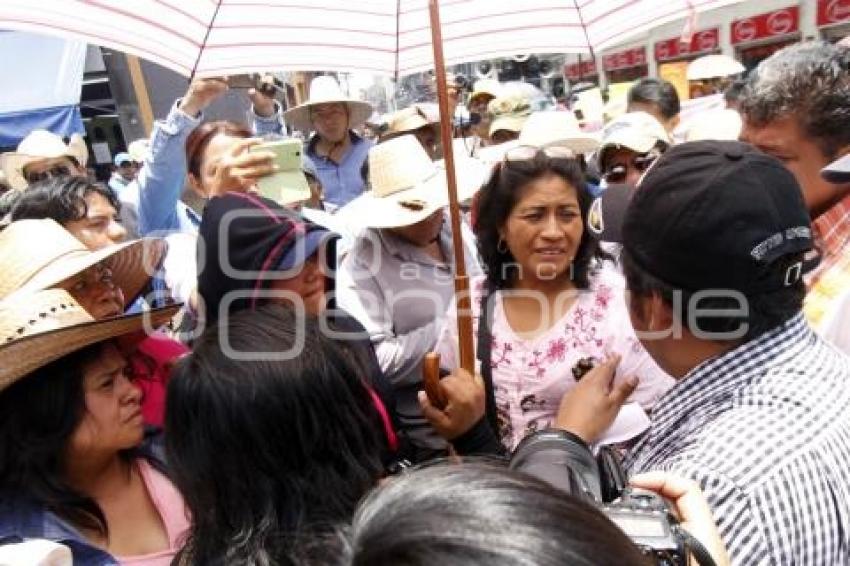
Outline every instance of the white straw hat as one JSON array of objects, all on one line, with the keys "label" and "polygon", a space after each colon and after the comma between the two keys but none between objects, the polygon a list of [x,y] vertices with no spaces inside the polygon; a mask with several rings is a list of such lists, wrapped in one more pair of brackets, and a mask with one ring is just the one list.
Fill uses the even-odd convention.
[{"label": "white straw hat", "polygon": [[176,305],[132,315],[95,320],[67,292],[58,288],[34,292],[24,300],[10,300],[0,301],[0,391],[35,370],[87,346],[119,336],[160,326],[168,321],[180,307]]},{"label": "white straw hat", "polygon": [[353,128],[366,122],[373,113],[373,108],[369,103],[346,96],[343,92],[335,78],[330,76],[318,76],[311,81],[308,100],[302,104],[292,108],[283,113],[284,120],[294,128],[303,131],[309,131],[313,129],[310,114],[310,108],[316,105],[332,103],[341,103],[347,106],[349,114],[349,128]]},{"label": "white straw hat", "polygon": [[519,144],[541,148],[554,146],[567,148],[576,153],[590,153],[599,147],[599,141],[596,136],[581,131],[578,121],[572,112],[562,111],[540,111],[532,114],[524,124],[519,136]]},{"label": "white straw hat", "polygon": [[13,295],[17,296],[57,286],[68,279],[102,262],[107,262],[113,273],[113,281],[124,293],[126,306],[131,304],[149,282],[154,271],[159,265],[165,251],[164,239],[150,238],[125,242],[92,251],[52,219],[27,220],[14,221],[0,232],[0,293],[0,299],[5,299]]},{"label": "white straw hat", "polygon": [[686,76],[688,80],[697,80],[726,77],[743,73],[746,69],[740,62],[726,55],[720,54],[710,54],[698,58],[689,63],[687,69]]},{"label": "white straw hat", "polygon": [[739,113],[733,109],[726,108],[722,109],[709,110],[693,118],[685,133],[685,142],[705,140],[738,140],[743,127],[743,122]]},{"label": "white straw hat", "polygon": [[[412,225],[425,219],[449,203],[445,168],[432,161],[414,135],[407,134],[378,144],[369,150],[369,166],[371,190],[364,193],[337,211],[337,215],[343,217],[349,224],[375,228],[392,228]],[[458,197],[461,202],[472,197],[486,178],[486,166],[474,159],[461,159],[456,156],[455,163]]]},{"label": "white straw hat", "polygon": [[2,167],[12,188],[16,190],[24,190],[28,184],[23,175],[24,168],[31,163],[39,160],[56,158],[65,156],[73,158],[84,168],[88,158],[88,150],[82,137],[78,134],[72,134],[68,145],[63,142],[61,137],[46,130],[34,130],[22,140],[15,152],[9,152],[1,155]]}]

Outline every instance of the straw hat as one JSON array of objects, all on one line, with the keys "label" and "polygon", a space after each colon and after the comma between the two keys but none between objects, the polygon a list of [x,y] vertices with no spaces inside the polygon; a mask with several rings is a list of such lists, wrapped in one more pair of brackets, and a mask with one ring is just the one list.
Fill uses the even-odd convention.
[{"label": "straw hat", "polygon": [[599,145],[599,141],[594,135],[582,132],[577,119],[572,112],[564,111],[542,111],[531,114],[523,126],[519,138],[519,144],[541,148],[554,146],[567,148],[576,153],[588,153],[594,151]]},{"label": "straw hat", "polygon": [[498,97],[502,91],[502,86],[499,81],[492,79],[480,79],[475,82],[466,106],[470,106],[478,97],[485,96],[492,99]]},{"label": "straw hat", "polygon": [[349,129],[365,123],[372,114],[373,108],[369,103],[351,98],[344,94],[335,78],[330,76],[318,76],[311,81],[309,92],[309,97],[307,101],[284,112],[284,120],[297,130],[308,131],[313,129],[310,114],[310,108],[316,105],[332,103],[342,103],[347,106],[349,114]]},{"label": "straw hat", "polygon": [[427,115],[418,106],[414,105],[403,109],[391,114],[387,118],[387,130],[383,133],[382,138],[386,140],[406,133],[413,132],[421,128],[429,126],[434,127],[437,125],[428,119]]},{"label": "straw hat", "polygon": [[108,261],[113,273],[113,281],[125,294],[125,306],[131,304],[144,288],[162,259],[165,249],[164,239],[152,238],[131,241],[92,251],[52,219],[17,220],[0,232],[0,292],[0,299],[54,287],[70,278],[103,261]]},{"label": "straw hat", "polygon": [[529,99],[520,95],[512,95],[493,99],[488,105],[488,112],[492,115],[492,119],[489,132],[491,136],[495,132],[499,130],[507,130],[516,132],[520,132],[525,122],[531,114],[531,105]]},{"label": "straw hat", "polygon": [[714,78],[720,78],[735,75],[742,73],[746,70],[742,64],[729,56],[720,54],[711,54],[697,58],[688,64],[686,75],[688,80],[698,80]]},{"label": "straw hat", "polygon": [[72,134],[69,144],[65,144],[60,136],[45,130],[35,130],[22,140],[15,152],[4,153],[0,158],[2,162],[2,167],[12,188],[16,190],[24,190],[28,184],[23,175],[23,171],[26,166],[35,161],[66,156],[73,158],[84,168],[88,158],[88,150],[82,137],[78,134]]},{"label": "straw hat", "polygon": [[93,344],[115,337],[160,326],[167,322],[181,307],[176,305],[132,315],[95,320],[74,300],[68,292],[60,289],[36,291],[25,300],[10,300],[0,301],[0,392],[31,372],[66,355]]},{"label": "straw hat", "polygon": [[[371,189],[338,210],[336,214],[352,224],[374,228],[392,228],[412,225],[425,219],[438,210],[448,205],[448,193],[445,169],[430,159],[414,135],[406,134],[372,147],[369,152],[369,165]],[[471,198],[482,184],[486,176],[486,167],[476,160],[455,158],[458,200],[463,201]]]}]

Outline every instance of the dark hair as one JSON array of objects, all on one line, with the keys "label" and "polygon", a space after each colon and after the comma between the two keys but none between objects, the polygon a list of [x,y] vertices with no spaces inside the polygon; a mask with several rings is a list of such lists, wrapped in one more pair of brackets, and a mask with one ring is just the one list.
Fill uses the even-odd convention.
[{"label": "dark hair", "polygon": [[213,138],[220,134],[238,138],[248,138],[252,136],[251,131],[245,126],[233,121],[222,121],[203,122],[191,132],[187,138],[185,146],[187,167],[189,173],[200,179],[204,153],[207,147]]},{"label": "dark hair", "polygon": [[597,509],[566,494],[533,477],[499,466],[480,463],[435,465],[409,472],[394,478],[370,494],[357,509],[351,528],[345,558],[339,563],[354,566],[388,564],[406,566],[486,564],[492,566],[512,566],[518,564],[548,566],[567,564],[575,566],[647,565],[648,560],[620,529]]},{"label": "dark hair", "polygon": [[[738,310],[741,306],[737,298],[715,296],[703,298],[694,306],[702,310],[716,311],[710,316],[694,317],[693,322],[701,331],[711,333],[734,333],[743,324],[747,324],[747,330],[740,339],[741,342],[748,342],[782,324],[800,312],[805,294],[805,286],[802,279],[792,285],[773,292],[746,296],[747,310],[746,315],[720,317],[716,316],[717,312],[725,309]],[[620,260],[627,286],[632,299],[658,295],[669,306],[674,309],[674,315],[680,321],[689,321],[687,309],[695,292],[679,289],[653,276],[635,262],[625,247],[621,253]],[[796,254],[777,259],[763,276],[778,279],[783,278],[790,267],[803,259],[802,255]],[[677,312],[676,294],[680,295],[681,311]]]},{"label": "dark hair", "polygon": [[668,120],[679,114],[681,110],[680,102],[678,94],[674,86],[666,80],[654,78],[645,78],[636,82],[629,90],[627,96],[627,101],[628,107],[633,103],[649,104],[658,108],[662,116]]},{"label": "dark hair", "polygon": [[746,121],[757,126],[762,126],[784,116],[793,115],[804,132],[816,142],[827,159],[834,159],[839,149],[850,142],[850,50],[821,41],[813,41],[792,45],[784,48],[763,61],[750,75],[740,106],[740,110]]},{"label": "dark hair", "polygon": [[76,526],[93,530],[105,535],[108,531],[105,515],[94,500],[70,486],[64,476],[65,457],[68,440],[79,424],[85,412],[85,399],[83,387],[84,367],[102,355],[103,342],[68,355],[36,370],[17,381],[0,394],[0,488],[7,496],[20,497],[33,501]]},{"label": "dark hair", "polygon": [[557,175],[576,190],[584,230],[573,265],[573,281],[580,290],[588,288],[593,260],[600,256],[598,244],[586,228],[586,218],[593,199],[587,190],[579,163],[575,160],[549,158],[542,152],[538,152],[534,159],[523,161],[515,161],[495,167],[490,177],[479,192],[474,203],[475,233],[477,237],[479,254],[486,271],[489,284],[496,289],[510,287],[517,271],[510,266],[515,265],[510,251],[499,251],[500,231],[520,197],[521,192],[529,183],[548,175]]},{"label": "dark hair", "polygon": [[117,213],[121,211],[121,204],[116,194],[109,188],[99,183],[92,183],[86,178],[74,176],[57,176],[40,181],[29,186],[15,203],[11,211],[11,217],[13,221],[25,219],[40,219],[49,218],[64,226],[68,223],[86,218],[88,210],[85,198],[92,193],[97,193],[104,197]]},{"label": "dark hair", "polygon": [[723,93],[724,99],[727,105],[739,102],[743,96],[747,83],[746,79],[739,79],[732,82]]},{"label": "dark hair", "polygon": [[[165,422],[167,454],[173,478],[192,515],[193,524],[184,553],[190,564],[277,564],[287,562],[297,532],[320,532],[331,524],[349,520],[359,499],[376,484],[383,472],[381,456],[386,447],[377,410],[367,388],[337,344],[323,335],[315,318],[299,318],[292,309],[270,303],[255,310],[235,313],[226,324],[210,328],[198,341],[193,352],[178,363],[168,386]],[[236,352],[260,352],[266,359],[237,360],[224,347],[225,341]],[[297,356],[269,361],[268,356],[296,348],[300,339],[304,341]]]}]

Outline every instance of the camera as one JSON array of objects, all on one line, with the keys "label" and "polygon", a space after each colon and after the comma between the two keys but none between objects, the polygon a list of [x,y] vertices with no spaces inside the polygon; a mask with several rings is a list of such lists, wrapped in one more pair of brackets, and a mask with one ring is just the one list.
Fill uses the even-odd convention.
[{"label": "camera", "polygon": [[[526,437],[515,450],[511,459],[510,468],[532,475],[577,498],[596,506],[628,536],[656,564],[663,566],[684,566],[688,564],[688,553],[694,541],[680,526],[668,502],[653,492],[628,487],[618,454],[610,447],[602,447],[596,458],[581,439],[565,431],[552,429],[537,432]],[[696,554],[702,566],[714,565],[711,559],[706,560],[701,548]]]}]

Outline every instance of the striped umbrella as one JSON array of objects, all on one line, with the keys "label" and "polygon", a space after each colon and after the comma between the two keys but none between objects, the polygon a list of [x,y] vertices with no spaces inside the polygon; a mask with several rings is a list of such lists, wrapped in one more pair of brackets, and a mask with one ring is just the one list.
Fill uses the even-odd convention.
[{"label": "striped umbrella", "polygon": [[[0,4],[0,29],[14,29],[79,38],[153,61],[186,76],[231,75],[259,71],[330,71],[383,73],[402,76],[434,68],[427,0],[182,0],[3,0]],[[443,0],[439,3],[446,65],[525,53],[564,53],[603,49],[661,24],[741,0]]]}]

